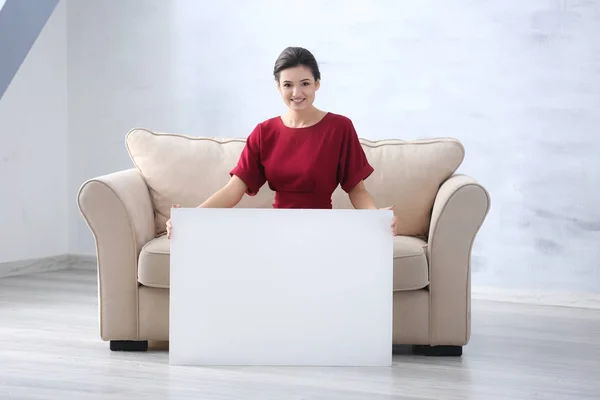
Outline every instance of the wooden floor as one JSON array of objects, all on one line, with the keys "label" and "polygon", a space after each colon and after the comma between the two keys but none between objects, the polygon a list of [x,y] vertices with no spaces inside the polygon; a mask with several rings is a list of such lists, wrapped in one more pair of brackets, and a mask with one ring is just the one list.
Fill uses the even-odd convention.
[{"label": "wooden floor", "polygon": [[600,399],[600,311],[482,302],[473,303],[473,337],[462,358],[429,358],[407,354],[395,356],[393,368],[221,367],[215,368],[173,367],[168,365],[168,351],[159,348],[145,353],[109,352],[107,344],[99,340],[97,324],[96,275],[89,271],[68,271],[4,278],[0,280],[0,399],[231,399],[242,400],[265,399],[341,399],[345,400],[422,399],[546,399],[574,400],[579,399]]}]

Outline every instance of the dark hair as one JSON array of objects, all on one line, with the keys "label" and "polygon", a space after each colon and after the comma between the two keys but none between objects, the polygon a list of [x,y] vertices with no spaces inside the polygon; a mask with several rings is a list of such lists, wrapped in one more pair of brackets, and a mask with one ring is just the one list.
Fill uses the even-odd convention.
[{"label": "dark hair", "polygon": [[320,80],[321,77],[318,65],[316,59],[310,51],[301,47],[288,47],[282,51],[282,52],[276,60],[273,73],[276,81],[278,81],[282,70],[299,66],[306,66],[311,70],[315,80]]}]

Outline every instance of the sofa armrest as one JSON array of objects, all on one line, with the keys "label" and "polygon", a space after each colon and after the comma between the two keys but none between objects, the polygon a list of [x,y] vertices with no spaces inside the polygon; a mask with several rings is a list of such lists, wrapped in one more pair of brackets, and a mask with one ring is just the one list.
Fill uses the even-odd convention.
[{"label": "sofa armrest", "polygon": [[138,256],[143,245],[155,237],[154,213],[148,187],[137,169],[128,169],[88,180],[80,187],[77,197],[79,210],[95,238],[98,269],[99,289],[100,334],[103,340],[136,340],[138,336],[138,289],[137,270]]},{"label": "sofa armrest", "polygon": [[477,233],[486,217],[490,207],[490,197],[486,189],[469,176],[461,175],[453,175],[441,185],[434,202],[429,230],[428,255],[430,270],[430,345],[456,345],[461,346],[467,344],[470,338],[471,288],[471,273],[470,266],[472,246]]}]

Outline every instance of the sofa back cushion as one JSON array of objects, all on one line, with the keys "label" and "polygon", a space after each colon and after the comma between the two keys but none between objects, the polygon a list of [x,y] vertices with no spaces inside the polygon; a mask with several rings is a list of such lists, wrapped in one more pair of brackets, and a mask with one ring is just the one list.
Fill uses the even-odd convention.
[{"label": "sofa back cushion", "polygon": [[[178,204],[183,207],[196,207],[225,185],[230,178],[229,172],[235,165],[245,145],[245,138],[218,138],[194,137],[177,134],[154,132],[150,130],[137,128],[132,130],[127,134],[126,141],[127,150],[134,164],[141,173],[149,188],[155,211],[155,222],[157,234],[165,232],[165,225],[170,216],[171,204]],[[260,208],[271,206],[275,195],[266,184],[255,197],[244,196],[238,207]]]},{"label": "sofa back cushion", "polygon": [[[440,185],[456,171],[464,159],[464,148],[458,140],[451,138],[435,138],[431,139],[406,141],[399,139],[390,139],[375,141],[360,139],[363,148],[369,161],[374,168],[374,173],[365,181],[365,185],[379,207],[393,206],[397,220],[397,233],[401,235],[423,237],[428,234],[431,211]],[[353,208],[348,195],[338,186],[332,198],[334,208]]]},{"label": "sofa back cushion", "polygon": [[[155,210],[155,220],[157,235],[164,232],[172,204],[179,204],[183,207],[196,207],[218,190],[229,180],[229,172],[236,164],[245,144],[246,138],[219,138],[195,137],[177,134],[154,132],[148,129],[136,128],[127,133],[126,144],[129,155],[148,185]],[[398,235],[423,236],[427,234],[432,206],[439,186],[456,171],[464,157],[464,148],[458,140],[449,138],[407,141],[396,139],[373,141],[361,139],[362,146],[375,171],[365,183],[379,207],[394,205],[398,223]],[[244,196],[238,207],[251,208],[272,207],[274,193],[266,183],[255,197]],[[339,186],[332,198],[334,208],[353,208],[346,194]]]}]

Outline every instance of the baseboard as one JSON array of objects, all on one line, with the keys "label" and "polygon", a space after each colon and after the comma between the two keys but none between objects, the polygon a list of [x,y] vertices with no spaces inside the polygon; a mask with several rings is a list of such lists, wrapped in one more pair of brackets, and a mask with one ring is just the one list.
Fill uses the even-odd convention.
[{"label": "baseboard", "polygon": [[570,292],[535,290],[513,289],[508,289],[480,286],[472,287],[472,300],[482,300],[504,302],[528,304],[534,305],[555,306],[600,309],[600,293],[584,292]]},{"label": "baseboard", "polygon": [[70,269],[81,269],[96,270],[96,260],[95,256],[79,255],[65,254],[61,255],[32,259],[22,260],[0,263],[0,278],[12,276],[23,275],[35,273],[49,272]]},{"label": "baseboard", "polygon": [[97,270],[97,260],[96,256],[71,254],[69,256],[70,263],[68,268],[73,269]]}]

